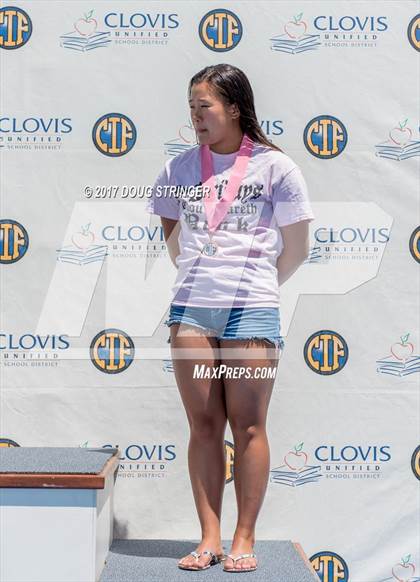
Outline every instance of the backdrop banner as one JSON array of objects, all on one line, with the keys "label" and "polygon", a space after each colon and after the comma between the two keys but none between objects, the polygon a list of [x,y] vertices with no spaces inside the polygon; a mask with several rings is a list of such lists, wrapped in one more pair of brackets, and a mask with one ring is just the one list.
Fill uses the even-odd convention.
[{"label": "backdrop banner", "polygon": [[[280,289],[280,314],[284,341],[269,409],[270,475],[265,501],[257,523],[257,539],[289,539],[300,542],[322,582],[420,582],[420,387],[419,286],[420,241],[419,198],[419,86],[420,12],[417,1],[228,1],[122,1],[20,0],[15,4],[0,3],[0,160],[1,170],[0,257],[1,268],[0,393],[0,446],[118,447],[122,454],[115,490],[115,538],[197,539],[200,530],[187,469],[188,422],[176,384],[166,324],[176,270],[169,257],[159,217],[145,211],[151,189],[166,161],[196,145],[187,98],[188,80],[207,64],[231,63],[244,71],[252,84],[259,123],[268,137],[299,165],[306,180],[315,218],[310,224],[310,257]],[[222,537],[231,539],[236,521],[234,442],[228,427],[225,444],[226,470]]]}]

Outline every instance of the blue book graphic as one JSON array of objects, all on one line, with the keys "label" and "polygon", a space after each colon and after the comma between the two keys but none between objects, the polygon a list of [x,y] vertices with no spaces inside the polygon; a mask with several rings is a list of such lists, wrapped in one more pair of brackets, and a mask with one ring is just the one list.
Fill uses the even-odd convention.
[{"label": "blue book graphic", "polygon": [[316,50],[319,45],[321,44],[319,35],[305,35],[299,39],[292,39],[286,34],[282,34],[269,39],[272,43],[271,49],[277,51],[285,52],[291,54],[295,54],[310,50]]},{"label": "blue book graphic", "polygon": [[420,356],[416,355],[417,356],[411,356],[405,360],[398,360],[390,356],[380,359],[376,361],[377,365],[377,372],[387,374],[393,375],[394,376],[403,377],[420,371]]},{"label": "blue book graphic", "polygon": [[110,38],[110,32],[98,32],[88,36],[83,36],[75,31],[60,36],[60,41],[62,47],[84,52],[85,51],[108,46],[108,44],[112,42]]},{"label": "blue book graphic", "polygon": [[107,253],[108,245],[94,245],[85,250],[78,250],[73,246],[67,246],[57,250],[57,260],[63,262],[71,263],[73,264],[82,265],[97,261],[103,261]]},{"label": "blue book graphic", "polygon": [[420,141],[411,140],[404,145],[397,145],[390,141],[383,142],[375,146],[376,151],[375,155],[377,156],[400,161],[406,159],[420,155]]},{"label": "blue book graphic", "polygon": [[317,482],[319,478],[321,478],[321,466],[310,466],[308,465],[296,471],[292,470],[285,464],[271,470],[270,471],[270,482],[296,487],[311,482]]}]

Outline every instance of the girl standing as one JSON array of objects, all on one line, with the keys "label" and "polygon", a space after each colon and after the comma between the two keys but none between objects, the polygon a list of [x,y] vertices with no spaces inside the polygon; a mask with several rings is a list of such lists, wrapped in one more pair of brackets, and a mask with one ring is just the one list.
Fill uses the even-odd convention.
[{"label": "girl standing", "polygon": [[[266,490],[269,472],[269,449],[266,431],[267,412],[275,377],[260,373],[264,367],[276,371],[279,353],[284,344],[280,331],[279,286],[291,276],[307,257],[309,250],[308,223],[314,219],[304,178],[295,162],[267,139],[257,122],[252,89],[246,75],[233,65],[221,64],[202,69],[190,81],[188,91],[192,122],[197,136],[198,145],[167,161],[157,180],[148,211],[160,215],[169,254],[177,270],[167,324],[170,328],[171,351],[176,381],[189,423],[190,435],[188,454],[189,473],[196,507],[201,527],[201,541],[196,549],[178,562],[180,568],[194,570],[206,569],[222,560],[226,571],[248,572],[257,569],[257,559],[253,551],[256,521]],[[234,479],[238,516],[230,553],[225,556],[221,543],[220,522],[225,476],[224,435],[228,421],[234,438]],[[158,186],[195,187],[192,196],[157,196]],[[221,370],[220,364],[225,364],[225,376],[215,373],[197,378],[196,369]],[[234,372],[244,368],[248,371],[246,376]]]}]

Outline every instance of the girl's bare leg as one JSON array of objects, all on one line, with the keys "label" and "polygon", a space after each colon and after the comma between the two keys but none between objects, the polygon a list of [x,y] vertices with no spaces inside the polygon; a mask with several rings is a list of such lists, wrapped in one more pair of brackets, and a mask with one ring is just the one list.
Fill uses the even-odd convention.
[{"label": "girl's bare leg", "polygon": [[[263,340],[219,340],[221,361],[228,366],[243,366],[252,368],[251,378],[223,378],[225,393],[227,415],[234,439],[234,480],[238,511],[237,523],[230,552],[235,557],[243,553],[251,553],[255,542],[255,525],[265,494],[268,481],[270,456],[266,428],[267,411],[275,379],[270,377],[264,379],[253,377],[255,368],[264,367],[276,368],[279,353],[272,344]],[[256,558],[244,558],[235,563],[228,557],[224,563],[225,568],[245,569],[256,566]],[[238,348],[237,352],[240,359],[223,358],[223,348]],[[251,349],[259,358],[247,360],[247,349]]]},{"label": "girl's bare leg", "polygon": [[[201,542],[195,550],[199,552],[209,548],[218,555],[223,553],[220,528],[222,502],[225,480],[224,434],[227,422],[223,383],[222,379],[202,379],[193,378],[194,366],[204,364],[212,368],[218,365],[218,343],[215,337],[210,337],[207,331],[187,324],[174,324],[170,326],[172,358],[177,385],[186,411],[190,429],[190,436],[188,452],[188,463],[191,483],[196,507],[201,527]],[[195,567],[207,565],[212,557],[208,555],[201,556],[198,561],[190,555],[181,559],[182,565]],[[194,353],[198,348],[202,353],[201,357],[195,357]],[[177,358],[177,354],[188,354],[188,358]]]}]

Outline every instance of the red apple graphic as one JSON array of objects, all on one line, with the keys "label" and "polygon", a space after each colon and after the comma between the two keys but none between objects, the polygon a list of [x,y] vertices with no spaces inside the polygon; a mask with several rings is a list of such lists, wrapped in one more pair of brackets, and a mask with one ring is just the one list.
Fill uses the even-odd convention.
[{"label": "red apple graphic", "polygon": [[415,572],[415,565],[409,562],[411,555],[406,555],[408,556],[402,558],[400,563],[393,566],[392,570],[392,574],[395,579],[399,582],[409,582],[413,576]]},{"label": "red apple graphic", "polygon": [[75,30],[82,36],[88,36],[92,35],[95,31],[97,27],[97,21],[91,17],[93,13],[92,9],[88,14],[84,14],[85,18],[81,18],[74,23]]},{"label": "red apple graphic", "polygon": [[295,452],[289,451],[284,457],[284,461],[287,466],[293,470],[298,470],[302,468],[306,465],[307,459],[308,458],[306,453],[302,451],[303,442],[293,448]]},{"label": "red apple graphic", "polygon": [[409,335],[409,333],[404,336],[401,336],[401,342],[394,343],[391,347],[391,353],[396,359],[404,361],[408,359],[414,351],[414,347],[412,343],[407,342]]},{"label": "red apple graphic", "polygon": [[410,128],[406,127],[408,117],[403,123],[399,122],[399,127],[395,127],[389,132],[389,136],[392,141],[398,145],[402,146],[409,142],[412,136],[412,132]]},{"label": "red apple graphic", "polygon": [[285,24],[284,29],[287,35],[292,38],[297,39],[301,38],[306,32],[307,26],[305,22],[301,20],[303,13],[301,13],[298,15],[293,17],[295,21],[290,21]]},{"label": "red apple graphic", "polygon": [[196,134],[194,129],[190,122],[188,125],[185,125],[180,128],[178,133],[180,138],[186,143],[190,144],[196,142]]},{"label": "red apple graphic", "polygon": [[93,242],[95,237],[93,233],[89,229],[91,222],[85,226],[80,227],[83,230],[76,233],[72,236],[72,241],[76,247],[81,248],[79,249],[86,250]]}]

